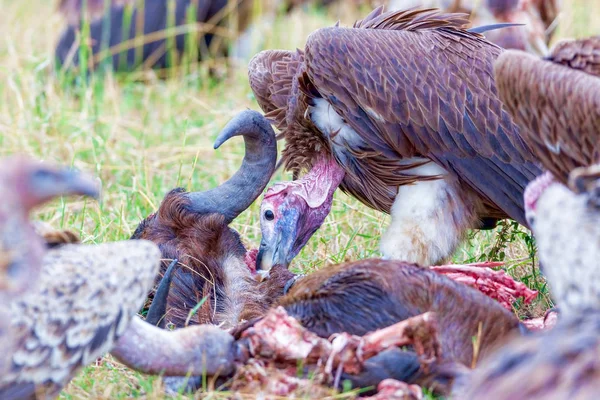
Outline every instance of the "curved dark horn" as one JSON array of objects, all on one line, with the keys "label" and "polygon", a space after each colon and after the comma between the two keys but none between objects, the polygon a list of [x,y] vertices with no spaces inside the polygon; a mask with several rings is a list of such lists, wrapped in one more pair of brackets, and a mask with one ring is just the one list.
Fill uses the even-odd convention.
[{"label": "curved dark horn", "polygon": [[145,321],[150,324],[162,328],[166,327],[164,317],[166,315],[167,301],[168,296],[172,279],[173,272],[179,260],[174,259],[165,272],[157,288],[151,305],[147,313]]},{"label": "curved dark horn", "polygon": [[186,195],[191,201],[191,210],[200,213],[219,213],[225,216],[227,223],[231,222],[242,212],[247,209],[262,192],[268,183],[274,171],[277,157],[277,143],[274,132],[268,120],[258,112],[250,110],[245,110],[234,117],[223,129],[217,138],[214,147],[216,149],[231,137],[243,135],[245,143],[245,155],[240,169],[227,181],[216,188],[202,192],[191,192]]}]

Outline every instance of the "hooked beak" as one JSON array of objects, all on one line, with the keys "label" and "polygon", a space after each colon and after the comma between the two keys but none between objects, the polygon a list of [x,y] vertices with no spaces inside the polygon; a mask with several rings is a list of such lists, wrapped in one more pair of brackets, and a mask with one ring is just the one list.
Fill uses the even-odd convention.
[{"label": "hooked beak", "polygon": [[256,271],[269,271],[274,265],[280,265],[287,268],[289,264],[288,259],[292,259],[289,257],[290,249],[286,246],[282,246],[282,241],[278,240],[276,244],[267,243],[264,238],[262,239],[256,261]]},{"label": "hooked beak", "polygon": [[68,195],[80,195],[98,198],[100,194],[100,188],[97,180],[81,172],[71,169],[66,168],[58,170],[54,173],[48,173],[46,169],[41,169],[33,173],[31,183],[32,191],[34,196],[40,203],[57,196]]},{"label": "hooked beak", "polygon": [[298,216],[296,210],[289,210],[283,214],[281,218],[275,225],[273,230],[267,231],[263,230],[263,234],[259,250],[256,261],[256,271],[269,271],[274,265],[280,265],[287,268],[292,260],[297,254],[299,250],[295,250],[294,246],[297,241],[297,234],[296,229]]},{"label": "hooked beak", "polygon": [[67,194],[80,195],[87,196],[98,199],[100,195],[100,188],[97,180],[89,176],[71,169],[67,169],[62,172],[64,185],[64,193]]}]

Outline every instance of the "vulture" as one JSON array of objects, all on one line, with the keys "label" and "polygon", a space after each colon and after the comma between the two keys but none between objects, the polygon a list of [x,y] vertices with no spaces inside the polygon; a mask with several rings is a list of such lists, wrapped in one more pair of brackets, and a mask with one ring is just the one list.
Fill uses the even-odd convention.
[{"label": "vulture", "polygon": [[[304,51],[263,50],[249,64],[250,85],[261,108],[279,129],[286,142],[281,158],[285,168],[294,172],[294,181],[274,184],[265,194],[261,207],[262,240],[257,261],[258,268],[266,269],[275,264],[288,265],[322,223],[330,210],[334,192],[338,186],[370,207],[391,214],[391,223],[381,240],[380,248],[385,257],[426,265],[432,265],[451,256],[469,228],[493,228],[498,219],[511,218],[526,226],[522,200],[525,186],[541,172],[529,148],[522,139],[518,128],[498,97],[493,74],[493,63],[503,51],[479,34],[466,29],[468,21],[463,14],[444,14],[429,10],[413,10],[385,13],[379,7],[352,28],[332,27],[318,30],[309,36]],[[296,179],[301,171],[309,171],[300,180]]]},{"label": "vulture", "polygon": [[[217,56],[227,54],[227,43],[217,36],[223,37],[229,34],[224,23],[233,10],[237,16],[237,32],[243,32],[251,20],[253,0],[237,0],[233,2],[226,0],[173,0],[174,8],[170,8],[170,1],[164,0],[119,0],[85,0],[86,8],[83,0],[60,0],[59,11],[66,17],[68,24],[57,44],[55,54],[60,66],[79,65],[79,42],[78,33],[84,15],[90,22],[89,33],[93,62],[89,65],[95,67],[107,58],[112,60],[111,65],[114,70],[132,70],[139,67],[148,68],[166,68],[178,63],[177,59],[171,61],[169,48],[170,44],[164,33],[167,28],[173,26],[181,32],[173,36],[173,46],[178,59],[185,51],[190,49],[190,40],[195,35],[195,42],[198,59],[205,59],[208,55]],[[144,35],[143,47],[128,45],[128,41],[139,35]],[[188,33],[184,28],[191,22],[200,25],[202,29]],[[108,49],[109,53],[103,56],[102,52]],[[235,7],[228,7],[229,3],[235,3]]]},{"label": "vulture", "polygon": [[[43,238],[37,235],[27,216],[29,209],[58,195],[67,194],[97,195],[98,189],[94,182],[72,171],[59,169],[23,158],[12,158],[1,162],[0,179],[6,193],[0,226],[5,262],[1,309],[9,326],[0,331],[1,356],[0,399],[56,398],[60,391],[81,368],[109,351],[124,364],[144,373],[174,375],[228,372],[232,369],[236,349],[232,338],[216,327],[194,327],[176,332],[163,331],[143,321],[136,315],[153,283],[159,266],[160,251],[153,243],[141,240],[93,245],[61,244],[55,239],[62,236],[67,243],[73,241],[70,234],[45,234],[53,248],[46,248]],[[206,359],[219,361],[218,370],[213,369]],[[16,297],[6,297],[5,288],[21,295]]]},{"label": "vulture", "polygon": [[460,12],[470,14],[470,20],[474,26],[502,23],[516,23],[524,26],[513,27],[489,33],[486,37],[492,42],[506,49],[517,49],[534,53],[540,55],[546,55],[548,51],[548,45],[556,29],[559,15],[563,0],[422,0],[390,0],[389,5],[390,9],[395,10],[405,9],[416,6],[441,8],[445,12]]},{"label": "vulture", "polygon": [[496,60],[495,71],[499,94],[514,117],[523,127],[522,134],[548,171],[528,185],[525,194],[526,212],[538,245],[540,262],[545,272],[554,298],[560,307],[561,318],[552,330],[527,338],[516,339],[491,356],[472,373],[459,379],[454,391],[456,399],[477,399],[483,396],[501,400],[538,399],[594,399],[600,389],[600,368],[598,364],[600,321],[600,297],[596,283],[598,278],[597,264],[600,253],[600,167],[599,163],[600,123],[600,77],[597,73],[600,59],[600,41],[597,37],[559,43],[547,58],[542,59],[517,51],[506,52]]},{"label": "vulture", "polygon": [[496,400],[563,399],[596,399],[600,390],[600,313],[595,311],[569,316],[558,323],[553,329],[535,335],[519,338],[502,347],[488,358],[469,375],[456,379],[452,399],[473,400],[487,398]]},{"label": "vulture", "polygon": [[528,186],[524,194],[525,211],[537,243],[541,265],[546,272],[554,297],[561,300],[561,310],[569,310],[586,298],[592,301],[594,306],[599,306],[600,292],[594,283],[599,276],[596,268],[600,253],[600,126],[600,37],[560,43],[548,58],[542,59],[519,51],[508,51],[500,56],[494,66],[499,94],[508,110],[522,128],[521,135],[547,171]]},{"label": "vulture", "polygon": [[[166,315],[160,326],[170,323],[178,328],[191,324],[212,324],[227,328],[235,327],[240,321],[254,318],[263,314],[283,292],[284,285],[293,275],[286,270],[271,274],[269,282],[258,283],[255,274],[255,262],[246,262],[247,253],[238,233],[228,226],[239,214],[249,207],[265,188],[275,168],[277,155],[277,145],[274,131],[261,114],[255,111],[246,110],[238,114],[223,128],[215,142],[215,149],[233,136],[243,136],[245,143],[245,155],[241,167],[229,180],[218,187],[204,192],[187,192],[180,188],[170,191],[164,198],[157,211],[139,223],[131,239],[145,239],[153,242],[160,248],[163,261],[161,275],[165,273],[172,260],[178,261],[172,276],[171,289],[165,304],[156,307],[166,307]],[[190,312],[198,304],[202,305],[190,317]]]},{"label": "vulture", "polygon": [[28,220],[30,211],[35,207],[48,201],[57,196],[78,194],[93,196],[97,196],[97,188],[93,181],[71,170],[59,168],[52,165],[35,162],[24,156],[17,155],[0,160],[0,184],[3,194],[3,200],[0,205],[0,238],[2,261],[0,265],[0,376],[4,376],[10,364],[8,356],[12,350],[15,331],[10,327],[10,304],[36,288],[41,266],[44,249],[43,244],[31,239],[36,234]]}]

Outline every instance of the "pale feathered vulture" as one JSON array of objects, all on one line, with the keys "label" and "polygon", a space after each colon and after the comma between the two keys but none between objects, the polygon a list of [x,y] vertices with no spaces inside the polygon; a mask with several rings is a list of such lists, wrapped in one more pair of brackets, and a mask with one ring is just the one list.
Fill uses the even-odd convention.
[{"label": "pale feathered vulture", "polygon": [[14,332],[10,325],[10,303],[36,288],[44,251],[43,243],[35,239],[36,234],[29,222],[29,213],[33,208],[58,196],[76,194],[96,196],[98,192],[95,182],[84,176],[69,169],[65,169],[44,163],[37,162],[20,155],[6,158],[0,161],[0,185],[3,195],[3,200],[0,205],[0,376],[4,375],[10,364],[9,355],[13,347]]},{"label": "pale feathered vulture", "polygon": [[535,53],[539,55],[545,55],[548,51],[548,45],[558,24],[558,17],[562,4],[562,0],[431,0],[390,0],[389,5],[392,10],[406,9],[410,7],[436,7],[446,12],[462,12],[470,14],[469,18],[474,26],[504,23],[510,23],[523,24],[521,26],[490,32],[486,37],[492,42],[506,49],[517,49]]},{"label": "pale feathered vulture", "polygon": [[[59,244],[74,241],[71,234],[52,234],[43,227],[44,238],[37,235],[27,217],[28,211],[34,206],[62,194],[78,194],[97,195],[98,188],[95,182],[69,170],[58,169],[23,158],[12,158],[3,162],[0,171],[0,183],[4,189],[5,200],[0,207],[0,233],[4,262],[0,310],[3,314],[0,342],[0,397],[4,400],[17,399],[54,398],[80,369],[109,351],[125,364],[142,372],[154,374],[177,375],[229,372],[233,369],[235,349],[232,337],[215,327],[195,327],[175,332],[164,331],[144,322],[136,316],[153,284],[160,260],[160,250],[149,241],[130,241],[97,245]],[[5,289],[22,295],[9,297]],[[46,250],[48,244],[56,248]],[[43,239],[51,238],[46,244]]]},{"label": "pale feathered vulture", "polygon": [[516,339],[508,345],[502,347],[475,369],[472,375],[465,375],[463,379],[456,382],[452,398],[458,400],[473,400],[487,398],[497,400],[522,400],[537,399],[544,400],[575,399],[596,399],[600,390],[600,314],[598,311],[571,316],[561,321],[551,330],[527,337]]},{"label": "pale feathered vulture", "polygon": [[552,294],[564,315],[552,330],[529,338],[516,340],[498,351],[455,388],[456,398],[465,399],[492,398],[500,400],[539,399],[595,399],[600,389],[600,366],[598,362],[600,323],[600,299],[598,265],[600,254],[600,170],[598,154],[600,138],[600,77],[591,73],[598,64],[598,38],[561,43],[545,61],[518,51],[505,52],[496,62],[495,71],[500,95],[514,116],[523,126],[523,136],[530,144],[548,172],[529,184],[525,194],[525,205],[538,245],[540,261],[546,273]]},{"label": "pale feathered vulture", "polygon": [[381,249],[386,257],[431,265],[451,255],[468,229],[493,225],[497,219],[512,218],[525,225],[522,197],[524,188],[540,171],[513,121],[498,97],[493,76],[493,63],[502,50],[478,34],[464,29],[468,22],[463,14],[442,14],[429,10],[384,13],[380,7],[350,28],[334,27],[321,29],[310,35],[304,51],[266,51],[258,54],[249,65],[250,84],[261,107],[278,127],[286,141],[283,157],[284,166],[298,175],[303,169],[310,172],[300,180],[276,184],[267,191],[261,207],[262,242],[258,262],[265,268],[277,264],[287,265],[319,227],[330,210],[334,191],[338,186],[370,207],[392,215],[392,223],[382,238]]},{"label": "pale feathered vulture", "polygon": [[600,76],[596,75],[600,61],[600,37],[561,43],[546,60],[516,51],[505,52],[496,62],[495,70],[499,93],[507,108],[522,127],[522,135],[548,172],[531,183],[525,192],[526,213],[538,244],[540,260],[551,284],[552,291],[563,309],[582,308],[582,298],[591,301],[592,305],[600,306],[600,291],[595,283],[600,277],[597,272],[597,261],[600,257],[600,168],[598,164],[600,160]]}]

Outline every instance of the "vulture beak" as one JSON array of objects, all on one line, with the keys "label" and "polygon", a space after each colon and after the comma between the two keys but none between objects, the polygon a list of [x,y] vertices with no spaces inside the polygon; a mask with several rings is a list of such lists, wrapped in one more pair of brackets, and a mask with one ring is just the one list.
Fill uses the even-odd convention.
[{"label": "vulture beak", "polygon": [[273,266],[278,265],[288,267],[292,259],[296,256],[299,251],[295,245],[297,241],[297,233],[298,211],[293,209],[287,209],[282,214],[280,218],[275,224],[273,230],[267,230],[263,229],[263,233],[258,255],[256,261],[256,267],[257,271],[269,271]]},{"label": "vulture beak", "polygon": [[30,187],[31,193],[39,203],[57,196],[68,195],[83,195],[98,198],[100,193],[99,185],[96,180],[84,174],[72,169],[53,169],[44,167],[40,167],[31,173],[30,178]]}]

